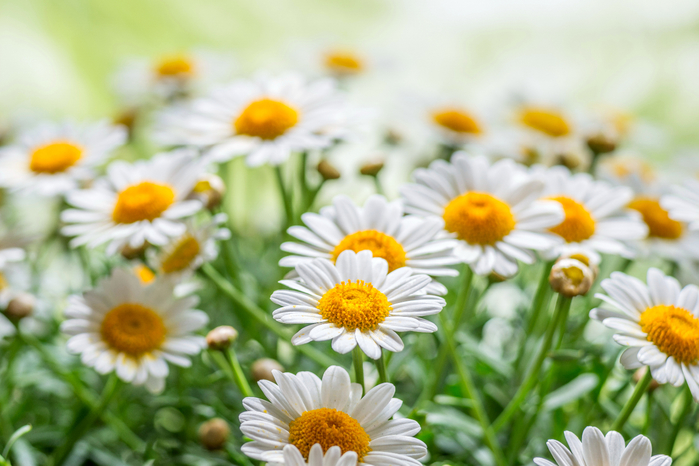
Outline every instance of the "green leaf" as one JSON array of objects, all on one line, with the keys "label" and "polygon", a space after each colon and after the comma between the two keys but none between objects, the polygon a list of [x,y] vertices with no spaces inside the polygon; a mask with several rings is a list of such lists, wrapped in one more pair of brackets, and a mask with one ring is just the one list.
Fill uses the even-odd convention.
[{"label": "green leaf", "polygon": [[21,437],[33,429],[31,425],[25,425],[13,433],[3,451],[2,457],[7,458],[12,447],[15,442]]},{"label": "green leaf", "polygon": [[588,374],[582,374],[569,383],[550,393],[545,397],[543,407],[544,411],[548,411],[553,410],[577,400],[581,398],[594,389],[599,384],[599,377],[594,374],[586,373]]}]

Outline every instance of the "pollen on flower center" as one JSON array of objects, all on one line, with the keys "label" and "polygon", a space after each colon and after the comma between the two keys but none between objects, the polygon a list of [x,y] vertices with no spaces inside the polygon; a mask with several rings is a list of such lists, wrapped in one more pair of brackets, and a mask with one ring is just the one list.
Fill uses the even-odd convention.
[{"label": "pollen on flower center", "polygon": [[514,228],[516,223],[510,208],[506,203],[487,193],[475,192],[468,192],[453,199],[445,208],[443,216],[446,230],[457,234],[458,238],[472,245],[493,245],[509,234]]},{"label": "pollen on flower center", "polygon": [[324,54],[324,63],[325,67],[336,74],[345,75],[356,74],[362,71],[364,67],[364,65],[360,57],[350,52],[342,51],[335,51]]},{"label": "pollen on flower center", "polygon": [[641,314],[640,323],[642,329],[647,335],[647,339],[651,342],[663,353],[674,358],[678,363],[695,364],[699,359],[699,320],[686,309],[669,305],[658,305],[647,309]]},{"label": "pollen on flower center", "polygon": [[180,238],[172,249],[163,260],[161,264],[161,268],[164,273],[170,273],[179,272],[190,266],[200,252],[200,243],[196,238],[190,235],[185,235],[184,237]]},{"label": "pollen on flower center", "polygon": [[187,77],[194,74],[194,66],[191,60],[184,56],[173,56],[171,57],[167,57],[159,61],[156,67],[156,73],[161,77]]},{"label": "pollen on flower center", "polygon": [[128,187],[119,193],[112,215],[113,220],[117,223],[132,223],[144,220],[153,220],[157,218],[171,206],[175,198],[175,192],[170,186],[147,181],[144,181],[139,184]]},{"label": "pollen on flower center", "polygon": [[334,446],[339,446],[342,454],[352,451],[358,454],[358,463],[362,462],[364,456],[371,451],[369,444],[371,439],[357,420],[344,412],[329,408],[318,408],[304,413],[289,424],[289,442],[297,447],[304,458],[308,460],[310,449],[316,443],[320,444],[324,453]]},{"label": "pollen on flower center", "polygon": [[376,230],[364,230],[346,236],[334,249],[331,253],[334,261],[344,250],[351,250],[358,252],[365,250],[371,250],[373,256],[385,259],[388,263],[390,272],[406,265],[406,253],[401,244],[392,237]]},{"label": "pollen on flower center", "polygon": [[677,239],[681,237],[683,232],[682,223],[670,218],[667,211],[661,207],[658,199],[646,197],[638,197],[627,206],[631,209],[638,211],[641,215],[649,230],[649,237],[655,237],[665,239]]},{"label": "pollen on flower center", "polygon": [[436,124],[447,129],[458,133],[469,134],[480,134],[482,131],[477,121],[470,115],[461,110],[452,108],[448,108],[433,112],[432,117]]},{"label": "pollen on flower center", "polygon": [[101,336],[105,343],[111,348],[118,352],[122,352],[129,356],[136,358],[159,348],[165,340],[166,329],[161,317],[156,312],[149,308],[135,303],[124,303],[113,308],[105,315],[101,327]]},{"label": "pollen on flower center", "polygon": [[317,305],[321,316],[329,322],[351,331],[358,329],[363,332],[376,329],[390,313],[392,307],[385,294],[374,288],[372,284],[361,281],[352,282],[348,281],[337,284],[324,294]]},{"label": "pollen on flower center", "polygon": [[572,130],[565,118],[558,111],[542,108],[526,108],[520,114],[520,121],[525,125],[535,130],[545,134],[551,137],[560,137],[568,135]]},{"label": "pollen on flower center", "polygon": [[77,163],[82,158],[83,149],[75,144],[67,142],[56,142],[47,144],[35,149],[31,155],[30,164],[30,170],[36,173],[43,173],[54,174],[63,172]]},{"label": "pollen on flower center", "polygon": [[260,138],[264,140],[272,140],[284,134],[298,123],[299,117],[298,111],[283,102],[266,98],[255,101],[249,104],[234,121],[234,127],[237,134],[250,136]]},{"label": "pollen on flower center", "polygon": [[563,196],[555,196],[548,199],[559,202],[564,209],[565,219],[558,225],[548,230],[560,236],[568,243],[577,243],[589,239],[594,234],[596,225],[594,220],[586,208],[578,202],[570,198]]}]

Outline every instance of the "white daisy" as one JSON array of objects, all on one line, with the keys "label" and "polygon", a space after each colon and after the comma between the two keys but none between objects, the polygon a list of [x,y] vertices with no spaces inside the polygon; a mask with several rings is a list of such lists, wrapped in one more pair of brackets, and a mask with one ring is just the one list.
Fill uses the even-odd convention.
[{"label": "white daisy", "polygon": [[669,213],[670,218],[682,222],[686,222],[690,230],[699,231],[699,181],[692,179],[687,179],[683,186],[673,186],[673,194],[664,196],[661,200],[661,204]]},{"label": "white daisy", "polygon": [[274,77],[259,77],[253,80],[241,80],[214,91],[207,97],[196,100],[189,106],[170,109],[161,114],[155,137],[160,143],[167,145],[190,145],[206,149],[206,156],[215,161],[225,161],[237,156],[245,155],[248,166],[257,166],[267,163],[279,166],[294,152],[306,151],[330,146],[333,141],[347,137],[347,120],[350,116],[342,95],[338,91],[334,80],[327,78],[309,82],[299,75],[290,73]]},{"label": "white daisy", "polygon": [[459,104],[449,103],[444,100],[440,100],[427,105],[422,105],[422,117],[439,137],[448,144],[459,147],[465,144],[483,141],[489,129],[484,117],[468,108]]},{"label": "white daisy", "polygon": [[432,217],[405,216],[401,201],[388,202],[384,196],[372,195],[361,208],[345,196],[340,194],[333,199],[333,205],[321,209],[319,214],[307,212],[301,217],[307,227],[295,226],[289,228],[288,233],[304,243],[288,242],[281,244],[281,250],[294,254],[280,259],[279,265],[283,267],[296,267],[299,263],[308,262],[316,258],[325,258],[334,262],[343,250],[370,250],[374,257],[380,257],[388,262],[389,272],[405,266],[412,268],[414,272],[434,276],[456,276],[459,272],[448,266],[459,262],[453,254],[454,241],[441,236],[445,222],[440,218]]},{"label": "white daisy", "polygon": [[94,247],[109,241],[107,253],[112,254],[126,244],[136,249],[146,242],[157,245],[166,245],[169,239],[184,234],[187,227],[179,220],[194,214],[202,208],[200,200],[185,200],[203,171],[202,162],[195,159],[192,152],[182,150],[177,152],[159,154],[146,161],[138,161],[132,164],[122,161],[116,161],[109,165],[106,178],[98,179],[90,189],[71,191],[66,198],[68,203],[77,208],[63,211],[61,219],[68,224],[60,231],[67,236],[77,236],[71,242],[72,247],[83,245]]},{"label": "white daisy", "polygon": [[428,169],[419,169],[414,172],[415,183],[404,186],[401,191],[406,204],[406,211],[417,215],[441,217],[450,236],[459,240],[455,249],[456,256],[463,262],[471,265],[475,273],[483,276],[493,272],[506,277],[514,275],[518,269],[517,260],[530,264],[534,262],[535,256],[532,250],[548,250],[561,241],[545,229],[560,223],[564,215],[560,206],[553,202],[537,201],[544,187],[543,183],[528,176],[522,168],[509,159],[501,160],[491,165],[485,156],[470,157],[463,153],[455,153],[451,163],[439,160],[432,163]]},{"label": "white daisy", "polygon": [[633,192],[630,188],[622,186],[614,187],[604,181],[597,181],[585,173],[572,174],[567,168],[559,166],[550,168],[536,166],[532,168],[533,176],[542,180],[547,184],[541,198],[559,202],[565,213],[564,220],[548,230],[559,236],[564,242],[548,253],[553,258],[573,250],[588,250],[604,253],[633,257],[634,251],[628,246],[629,242],[641,240],[647,236],[649,230],[637,212],[625,209],[633,197]]},{"label": "white daisy", "polygon": [[432,279],[426,275],[414,275],[412,268],[402,267],[388,274],[388,264],[384,259],[372,257],[371,251],[366,250],[356,253],[352,250],[345,250],[339,255],[335,264],[326,259],[316,259],[311,262],[301,262],[295,268],[301,280],[284,280],[280,282],[294,291],[278,290],[273,293],[271,300],[282,307],[273,312],[274,319],[285,324],[311,324],[298,332],[292,339],[294,346],[314,341],[332,340],[332,349],[343,355],[357,346],[372,359],[378,359],[381,355],[381,348],[391,351],[402,351],[404,344],[396,332],[411,331],[428,333],[437,331],[436,325],[420,317],[439,313],[445,305],[445,301],[439,297],[427,294],[426,289]]},{"label": "white daisy", "polygon": [[597,427],[587,427],[583,432],[582,441],[574,434],[567,431],[564,434],[569,447],[556,440],[550,440],[546,443],[556,463],[542,458],[534,458],[534,463],[538,466],[596,466],[600,465],[611,466],[670,466],[672,462],[671,458],[665,455],[659,455],[651,456],[652,448],[650,440],[641,434],[635,437],[626,445],[623,437],[619,432],[609,431],[605,437]]},{"label": "white daisy", "polygon": [[604,325],[619,332],[613,336],[617,343],[630,347],[621,355],[621,362],[628,369],[636,369],[643,366],[648,366],[654,379],[660,383],[669,383],[679,387],[686,381],[695,399],[699,401],[699,288],[691,284],[682,289],[675,278],[666,276],[658,269],[650,268],[647,275],[647,286],[635,278],[619,272],[612,273],[611,278],[602,281],[601,285],[606,293],[595,295],[613,309],[597,308],[590,312],[591,317],[601,321]]},{"label": "white daisy", "polygon": [[332,447],[339,447],[341,453],[355,452],[360,464],[380,466],[391,464],[398,466],[421,466],[419,459],[427,454],[425,443],[412,437],[420,431],[418,422],[408,419],[390,419],[403,404],[400,400],[393,398],[395,387],[389,383],[380,384],[372,389],[362,398],[362,387],[358,384],[352,384],[346,370],[334,365],[325,371],[322,380],[308,371],[295,374],[272,371],[277,384],[262,379],[258,384],[270,402],[248,396],[242,402],[247,411],[240,415],[241,432],[253,441],[242,446],[243,453],[255,459],[267,462],[285,463],[284,446],[291,445],[297,447],[305,461],[310,461],[312,446],[319,444],[328,456]]},{"label": "white daisy", "polygon": [[123,381],[139,385],[145,384],[149,391],[157,393],[163,390],[168,371],[168,362],[187,368],[192,362],[185,356],[198,354],[206,345],[205,338],[190,334],[207,324],[209,318],[204,312],[192,309],[198,302],[196,295],[177,299],[173,295],[173,284],[166,280],[157,280],[149,285],[143,285],[138,277],[122,269],[115,269],[109,277],[102,280],[95,289],[87,291],[81,296],[71,296],[65,314],[68,319],[61,326],[62,331],[73,336],[68,340],[67,347],[72,352],[81,354],[81,361],[103,375],[114,371]]},{"label": "white daisy", "polygon": [[107,120],[90,124],[76,124],[71,122],[42,124],[21,134],[16,144],[8,146],[0,150],[0,187],[22,190],[46,196],[62,194],[79,186],[81,182],[90,181],[94,176],[94,167],[104,162],[113,151],[126,142],[127,134],[125,127],[111,125]]},{"label": "white daisy", "polygon": [[307,461],[303,456],[297,447],[293,445],[285,445],[282,451],[283,455],[283,462],[272,462],[267,464],[270,466],[279,466],[283,465],[290,466],[357,466],[358,455],[353,451],[349,451],[343,454],[341,448],[337,446],[330,447],[325,454],[321,445],[317,443],[311,447]]}]

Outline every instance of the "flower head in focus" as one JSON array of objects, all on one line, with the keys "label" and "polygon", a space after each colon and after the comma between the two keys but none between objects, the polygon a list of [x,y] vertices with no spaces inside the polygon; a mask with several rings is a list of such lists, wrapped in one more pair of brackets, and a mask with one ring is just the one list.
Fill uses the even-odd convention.
[{"label": "flower head in focus", "polygon": [[307,460],[303,456],[297,447],[293,445],[285,445],[282,451],[283,453],[284,461],[279,463],[275,462],[267,463],[271,466],[279,466],[283,465],[288,466],[357,466],[358,455],[353,451],[349,451],[343,454],[341,448],[337,446],[330,447],[324,455],[322,444],[317,443],[311,447]]},{"label": "flower head in focus", "polygon": [[206,325],[208,317],[204,312],[193,309],[199,299],[194,296],[174,298],[174,285],[168,280],[157,280],[145,286],[135,275],[121,269],[115,269],[110,276],[102,280],[95,289],[87,291],[81,296],[72,296],[65,312],[67,319],[61,326],[62,331],[72,336],[66,345],[71,352],[81,354],[81,361],[103,375],[115,371],[119,378],[135,385],[145,385],[153,393],[162,392],[168,373],[168,362],[187,368],[192,364],[186,356],[197,354],[206,346],[205,338],[190,334]]}]

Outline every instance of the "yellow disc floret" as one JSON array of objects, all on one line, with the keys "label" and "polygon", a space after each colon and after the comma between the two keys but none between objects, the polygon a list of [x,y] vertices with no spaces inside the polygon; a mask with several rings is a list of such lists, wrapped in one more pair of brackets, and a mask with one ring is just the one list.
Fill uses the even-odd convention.
[{"label": "yellow disc floret", "polygon": [[663,353],[674,358],[677,363],[694,364],[699,361],[699,320],[686,309],[669,305],[658,305],[647,309],[641,314],[640,323],[642,329],[647,335],[647,339],[651,342]]},{"label": "yellow disc floret", "polygon": [[564,209],[565,217],[563,221],[558,225],[548,230],[560,236],[568,243],[577,243],[589,239],[595,233],[595,222],[588,210],[580,203],[566,196],[557,196],[548,199],[559,202]]},{"label": "yellow disc floret", "polygon": [[472,116],[461,110],[452,108],[435,111],[432,115],[432,117],[435,123],[440,126],[454,132],[464,134],[480,134],[482,131],[479,124]]},{"label": "yellow disc floret", "polygon": [[147,181],[144,181],[139,184],[128,187],[119,193],[112,215],[113,220],[117,223],[133,223],[144,220],[151,221],[161,216],[161,214],[167,210],[174,201],[175,197],[175,192],[170,186]]},{"label": "yellow disc floret", "polygon": [[339,446],[342,454],[352,451],[358,455],[358,463],[362,462],[364,456],[371,451],[369,444],[371,440],[358,421],[346,413],[330,408],[318,408],[304,413],[289,424],[289,442],[297,447],[303,457],[307,460],[312,446],[319,443],[325,453],[333,446]]},{"label": "yellow disc floret", "polygon": [[516,223],[510,208],[506,203],[487,193],[477,192],[468,192],[452,200],[445,208],[443,216],[446,230],[457,234],[458,238],[472,245],[493,245],[509,234],[514,228]]},{"label": "yellow disc floret", "polygon": [[155,279],[155,274],[150,268],[143,264],[139,264],[132,269],[134,273],[139,279],[143,284],[148,284],[152,283]]},{"label": "yellow disc floret", "polygon": [[113,350],[124,353],[129,356],[136,358],[159,348],[165,340],[166,329],[162,319],[154,310],[136,303],[124,303],[112,309],[105,315],[101,327],[101,336],[105,343]]},{"label": "yellow disc floret", "polygon": [[187,234],[178,240],[172,249],[168,253],[161,263],[161,268],[164,273],[172,273],[179,272],[188,268],[193,262],[199,254],[201,249],[199,241],[193,236]]},{"label": "yellow disc floret", "polygon": [[36,173],[54,174],[64,172],[78,162],[81,158],[83,153],[83,149],[77,145],[67,142],[56,142],[44,145],[34,150],[31,155],[30,164],[30,170]]},{"label": "yellow disc floret", "polygon": [[346,236],[334,249],[331,253],[334,261],[344,250],[351,250],[358,252],[365,250],[370,250],[373,256],[385,259],[388,263],[389,267],[389,272],[406,265],[406,254],[401,244],[392,237],[376,230],[364,230]]},{"label": "yellow disc floret", "polygon": [[336,285],[322,296],[317,306],[323,318],[339,327],[343,327],[349,331],[359,330],[363,332],[376,329],[390,313],[392,307],[385,294],[374,288],[372,284],[361,281],[352,282],[348,281]]},{"label": "yellow disc floret", "polygon": [[272,140],[281,136],[298,123],[299,117],[298,111],[285,103],[280,101],[265,98],[260,100],[255,101],[249,104],[234,121],[234,128],[237,134],[260,138],[264,140]]},{"label": "yellow disc floret", "polygon": [[520,120],[525,126],[545,134],[551,137],[560,137],[568,135],[571,131],[569,124],[561,113],[555,110],[534,107],[522,110],[520,114]]},{"label": "yellow disc floret", "polygon": [[156,66],[156,72],[159,77],[175,77],[180,78],[192,76],[195,70],[194,65],[188,57],[180,55],[174,56],[166,57],[159,61]]},{"label": "yellow disc floret", "polygon": [[364,69],[364,65],[362,59],[352,52],[344,51],[332,51],[324,55],[324,66],[333,73],[340,75],[351,75],[360,73]]},{"label": "yellow disc floret", "polygon": [[680,238],[683,232],[683,228],[682,223],[670,218],[667,211],[661,207],[658,199],[646,197],[638,197],[627,206],[631,209],[638,211],[641,215],[649,230],[649,237],[653,237],[672,240]]}]

